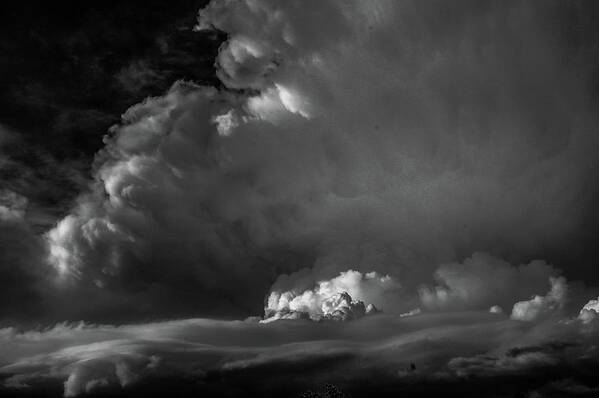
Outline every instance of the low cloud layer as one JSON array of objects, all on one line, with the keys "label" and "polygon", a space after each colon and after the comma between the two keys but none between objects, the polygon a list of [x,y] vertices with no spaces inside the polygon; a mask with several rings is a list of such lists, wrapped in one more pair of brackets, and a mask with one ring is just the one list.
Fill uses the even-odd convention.
[{"label": "low cloud layer", "polygon": [[[127,394],[141,393],[149,384],[154,386],[154,392],[193,387],[191,392],[244,396],[250,393],[295,395],[325,383],[334,383],[348,392],[359,393],[365,388],[373,392],[402,391],[419,396],[426,393],[422,388],[461,392],[462,396],[481,396],[468,392],[468,385],[476,378],[477,392],[514,394],[558,388],[549,384],[564,379],[562,384],[595,390],[599,385],[588,376],[596,373],[599,356],[596,348],[598,327],[574,318],[567,318],[530,322],[511,320],[507,316],[477,312],[447,313],[402,317],[379,314],[346,323],[330,321],[282,320],[266,324],[250,321],[220,321],[199,319],[121,326],[83,324],[61,324],[43,331],[20,331],[10,328],[0,330],[0,376],[3,394],[34,393],[41,389],[68,397],[89,393],[102,394],[117,391]],[[499,378],[512,381],[495,392]]]}]

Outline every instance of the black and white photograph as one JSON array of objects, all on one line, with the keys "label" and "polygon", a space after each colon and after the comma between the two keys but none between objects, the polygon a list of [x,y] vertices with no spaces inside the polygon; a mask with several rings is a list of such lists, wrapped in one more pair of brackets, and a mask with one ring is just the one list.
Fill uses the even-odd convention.
[{"label": "black and white photograph", "polygon": [[230,397],[351,398],[367,397],[520,398],[599,397],[599,0],[62,0],[1,2],[0,7],[0,398]]}]

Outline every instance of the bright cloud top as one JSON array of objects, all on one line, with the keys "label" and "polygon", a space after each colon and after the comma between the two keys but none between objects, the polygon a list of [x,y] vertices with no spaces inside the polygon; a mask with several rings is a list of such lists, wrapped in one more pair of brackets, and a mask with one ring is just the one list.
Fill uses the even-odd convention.
[{"label": "bright cloud top", "polygon": [[554,278],[550,278],[551,288],[547,295],[543,296],[536,295],[529,300],[517,302],[513,307],[511,317],[515,319],[528,321],[533,320],[541,316],[549,315],[563,308],[566,299],[567,289],[566,281],[564,277]]},{"label": "bright cloud top", "polygon": [[348,270],[329,280],[319,281],[313,289],[301,291],[294,290],[286,291],[272,291],[269,295],[265,309],[265,317],[269,320],[295,318],[305,316],[315,320],[323,318],[330,318],[343,320],[357,318],[383,308],[385,304],[385,297],[398,292],[399,284],[387,275],[383,276],[375,272],[363,274],[357,271]]},{"label": "bright cloud top", "polygon": [[599,313],[599,298],[595,300],[589,300],[583,307],[580,312],[578,317],[582,320],[587,323],[591,322],[598,317]]}]

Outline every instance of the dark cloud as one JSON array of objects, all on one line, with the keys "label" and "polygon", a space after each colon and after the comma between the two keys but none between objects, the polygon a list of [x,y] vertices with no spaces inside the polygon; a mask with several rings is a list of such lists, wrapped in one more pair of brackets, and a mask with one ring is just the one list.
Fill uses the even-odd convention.
[{"label": "dark cloud", "polygon": [[39,286],[47,272],[42,265],[44,250],[43,241],[31,229],[25,220],[24,215],[27,208],[27,199],[11,191],[5,190],[0,190],[0,250],[0,273],[2,277],[0,292],[0,311],[3,323],[38,316],[41,298],[39,289],[44,287]]},{"label": "dark cloud", "polygon": [[[214,2],[200,13],[199,29],[217,27],[230,35],[217,57],[218,75],[228,91],[178,82],[163,97],[153,97],[128,109],[96,158],[92,191],[81,196],[69,215],[47,234],[50,261],[67,290],[85,288],[91,297],[114,296],[109,308],[122,296],[132,303],[122,311],[151,316],[181,316],[195,313],[241,315],[259,314],[267,287],[283,272],[307,286],[291,286],[300,293],[349,269],[390,275],[404,287],[393,306],[398,313],[413,310],[419,303],[413,294],[440,265],[437,275],[455,297],[462,288],[443,273],[443,264],[459,261],[479,250],[494,255],[464,267],[464,289],[487,289],[494,281],[484,281],[476,288],[474,280],[493,267],[497,276],[496,287],[452,307],[506,306],[544,292],[549,276],[559,273],[594,284],[596,276],[576,254],[562,262],[583,241],[588,248],[596,231],[586,228],[597,192],[594,98],[585,83],[594,74],[575,60],[588,49],[586,40],[567,47],[569,36],[550,28],[562,22],[557,3],[542,8],[522,2],[461,4],[454,8],[425,6],[413,3],[367,5],[322,3],[317,19],[309,9],[287,5]],[[148,70],[147,63],[137,61],[119,76],[124,85],[145,84],[161,76]],[[110,311],[98,304],[83,313]],[[503,294],[500,279],[515,286]],[[515,272],[509,264],[530,264]],[[519,285],[519,277],[533,282]]]}]

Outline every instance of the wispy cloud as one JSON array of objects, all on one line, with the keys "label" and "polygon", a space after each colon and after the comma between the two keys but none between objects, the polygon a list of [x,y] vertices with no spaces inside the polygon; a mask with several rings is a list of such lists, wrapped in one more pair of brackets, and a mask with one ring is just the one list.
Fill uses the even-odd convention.
[{"label": "wispy cloud", "polygon": [[[36,391],[45,381],[54,380],[64,383],[64,396],[73,396],[91,392],[105,392],[116,387],[131,391],[152,380],[186,377],[199,381],[198,390],[216,388],[225,380],[233,386],[260,390],[259,382],[272,379],[275,384],[288,385],[300,392],[319,380],[340,383],[350,391],[375,376],[381,385],[435,383],[453,385],[471,377],[485,378],[490,386],[494,378],[517,374],[524,378],[550,370],[552,376],[536,378],[530,389],[541,387],[556,375],[568,376],[571,368],[590,366],[586,373],[596,369],[591,363],[599,358],[595,345],[598,329],[573,318],[530,323],[512,320],[505,316],[478,312],[419,315],[409,317],[375,315],[348,323],[301,321],[279,321],[267,324],[250,321],[220,321],[197,319],[119,326],[84,324],[63,324],[41,331],[19,331],[9,328],[0,332],[2,361],[0,369],[6,391]],[[311,372],[318,372],[320,376],[313,379],[305,377]]]}]

